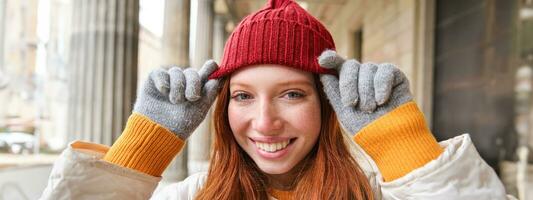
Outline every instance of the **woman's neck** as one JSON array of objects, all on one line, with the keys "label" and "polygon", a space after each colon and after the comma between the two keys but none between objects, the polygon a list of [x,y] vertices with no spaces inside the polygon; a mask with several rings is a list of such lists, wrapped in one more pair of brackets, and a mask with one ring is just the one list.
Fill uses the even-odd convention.
[{"label": "woman's neck", "polygon": [[289,171],[285,173],[281,174],[265,174],[268,180],[268,184],[271,189],[286,191],[292,190],[296,187],[302,176],[304,174],[308,164],[309,156],[307,156],[303,159]]}]

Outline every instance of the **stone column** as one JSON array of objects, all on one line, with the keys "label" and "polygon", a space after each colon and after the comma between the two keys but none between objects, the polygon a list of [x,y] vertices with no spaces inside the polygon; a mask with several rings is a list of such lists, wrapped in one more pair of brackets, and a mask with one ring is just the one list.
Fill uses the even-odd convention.
[{"label": "stone column", "polygon": [[138,0],[73,0],[72,13],[72,33],[70,37],[70,52],[68,64],[71,70],[69,78],[69,110],[68,119],[70,139],[82,139],[109,145],[119,136],[132,109],[136,90],[137,68],[137,55],[139,24],[138,20],[139,6]]},{"label": "stone column", "polygon": [[[190,66],[189,57],[189,35],[190,27],[189,29],[190,11],[190,0],[167,0],[165,3],[165,12],[162,42],[162,47],[163,55],[162,57],[163,65],[168,66],[174,65],[181,66]],[[187,177],[187,144],[185,147],[165,171],[163,175],[164,182],[174,182],[182,180]]]},{"label": "stone column", "polygon": [[[0,0],[0,90],[1,90],[7,86],[7,77],[5,73],[4,75],[4,42],[5,22],[5,18],[6,12],[5,14],[6,4],[6,0]],[[4,118],[3,117],[2,115],[6,112],[0,112],[0,120]],[[0,111],[2,110],[4,109],[0,109]]]},{"label": "stone column", "polygon": [[69,54],[68,37],[71,30],[70,28],[72,24],[71,11],[72,2],[61,0],[49,0],[49,14],[48,39],[43,47],[46,48],[46,66],[45,70],[36,70],[40,83],[37,84],[38,88],[37,93],[42,95],[38,108],[40,115],[44,117],[39,123],[39,130],[41,139],[51,150],[59,150],[64,148],[68,143],[67,139],[68,135],[67,128],[68,93],[67,72],[71,67],[67,66],[68,54]]},{"label": "stone column", "polygon": [[[6,99],[8,99],[4,97],[8,95],[4,95],[8,84],[7,76],[5,73],[4,68],[5,70],[4,63],[4,44],[5,18],[6,0],[0,0],[0,98]],[[0,121],[1,121],[5,120],[5,116],[7,111],[6,107],[2,106],[1,108],[0,106]],[[5,100],[0,100],[0,103],[5,103]]]},{"label": "stone column", "polygon": [[167,0],[165,3],[165,12],[162,44],[163,56],[162,60],[164,65],[190,66],[189,57],[189,34],[190,30],[189,26],[190,16],[190,0]]},{"label": "stone column", "polygon": [[[205,61],[212,58],[213,24],[214,11],[213,6],[213,0],[198,0],[194,2],[197,4],[195,14],[197,15],[190,17],[197,22],[194,30],[190,33],[193,34],[195,39],[192,45],[194,45],[193,57],[191,66],[199,69]],[[205,119],[192,135],[188,142],[189,150],[188,170],[190,174],[201,171],[207,171],[209,162],[209,157],[211,142],[211,133],[210,128],[211,114],[208,114]]]},{"label": "stone column", "polygon": [[415,40],[413,53],[414,55],[414,64],[413,69],[415,74],[413,88],[415,99],[425,116],[427,122],[431,129],[433,118],[433,100],[434,72],[434,58],[435,58],[434,54],[435,44],[434,45],[435,32],[436,0],[419,0],[415,1],[416,6],[415,11]]},{"label": "stone column", "polygon": [[217,14],[214,19],[213,40],[213,59],[218,63],[220,63],[223,55],[224,46],[226,41],[227,35],[226,28],[227,20],[226,16],[219,14]]},{"label": "stone column", "polygon": [[[2,71],[4,67],[4,40],[5,22],[5,18],[6,0],[0,0],[0,85],[2,82]],[[1,89],[1,84],[0,87]]]}]

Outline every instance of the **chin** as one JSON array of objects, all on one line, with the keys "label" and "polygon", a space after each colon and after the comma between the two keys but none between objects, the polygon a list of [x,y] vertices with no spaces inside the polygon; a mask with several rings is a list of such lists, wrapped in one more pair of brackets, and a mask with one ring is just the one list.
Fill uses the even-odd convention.
[{"label": "chin", "polygon": [[266,163],[256,162],[256,164],[261,171],[265,173],[274,175],[287,173],[288,172],[294,167],[294,164],[290,164],[286,165],[287,164],[282,164]]}]

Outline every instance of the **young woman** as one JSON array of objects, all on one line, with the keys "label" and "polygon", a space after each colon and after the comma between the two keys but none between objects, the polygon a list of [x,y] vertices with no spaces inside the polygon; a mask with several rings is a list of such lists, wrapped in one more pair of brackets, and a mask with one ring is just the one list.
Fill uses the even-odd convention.
[{"label": "young woman", "polygon": [[[210,60],[199,70],[172,68],[168,70],[160,69],[153,71],[138,96],[133,112],[121,137],[110,147],[78,141],[71,144],[54,166],[49,183],[41,199],[299,199],[506,199],[505,190],[495,173],[479,156],[466,134],[438,144],[427,127],[422,114],[410,95],[408,82],[402,72],[390,64],[359,63],[354,60],[345,60],[332,51],[335,47],[329,32],[315,19],[291,0],[271,0],[264,8],[244,19],[235,30],[226,43],[221,66]],[[215,139],[208,172],[192,175],[184,181],[170,185],[152,195],[162,172],[181,149],[192,132],[203,120],[216,97],[218,97],[214,112]],[[340,125],[349,133],[343,135]]]}]

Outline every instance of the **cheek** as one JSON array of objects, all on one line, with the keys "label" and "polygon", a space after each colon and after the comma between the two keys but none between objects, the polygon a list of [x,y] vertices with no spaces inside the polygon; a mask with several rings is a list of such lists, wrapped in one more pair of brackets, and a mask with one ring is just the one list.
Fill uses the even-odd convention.
[{"label": "cheek", "polygon": [[246,124],[245,121],[246,116],[244,115],[247,113],[241,110],[230,104],[228,106],[228,119],[230,127],[234,135],[237,139],[237,140],[241,140],[239,136],[244,136],[244,132]]},{"label": "cheek", "polygon": [[314,137],[318,137],[320,131],[321,125],[321,118],[320,105],[317,103],[311,103],[304,106],[299,107],[297,110],[293,110],[286,115],[290,116],[286,118],[294,128],[298,129],[302,133],[306,136]]}]

